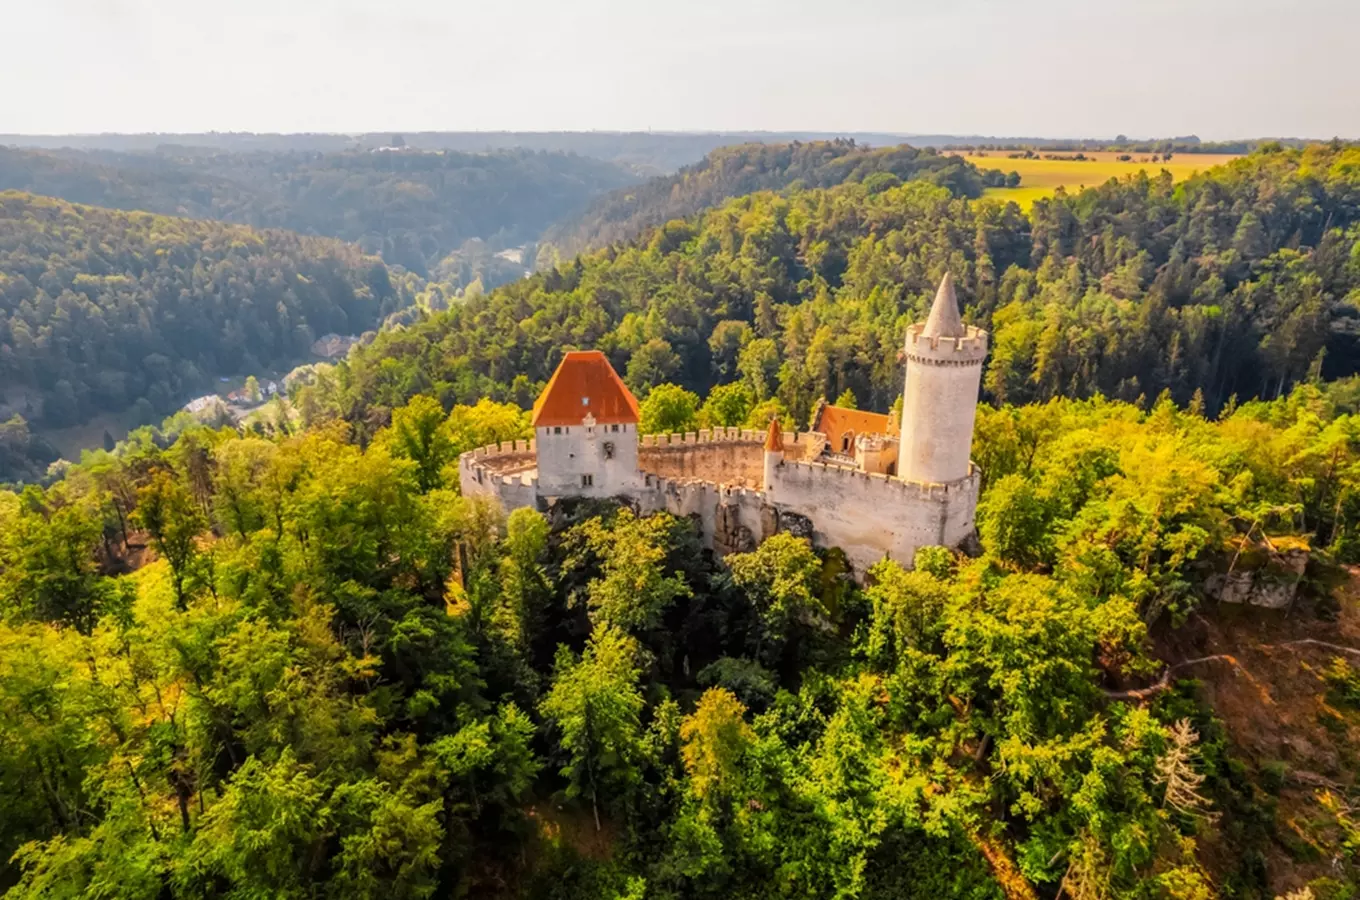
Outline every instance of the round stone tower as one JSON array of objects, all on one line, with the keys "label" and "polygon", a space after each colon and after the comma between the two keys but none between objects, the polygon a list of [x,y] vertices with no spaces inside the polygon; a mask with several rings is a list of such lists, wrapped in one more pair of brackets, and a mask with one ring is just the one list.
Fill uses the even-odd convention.
[{"label": "round stone tower", "polygon": [[983,362],[987,352],[988,333],[961,321],[951,275],[945,273],[926,322],[909,326],[905,341],[906,373],[897,477],[908,482],[951,483],[967,477],[970,471],[970,451]]}]

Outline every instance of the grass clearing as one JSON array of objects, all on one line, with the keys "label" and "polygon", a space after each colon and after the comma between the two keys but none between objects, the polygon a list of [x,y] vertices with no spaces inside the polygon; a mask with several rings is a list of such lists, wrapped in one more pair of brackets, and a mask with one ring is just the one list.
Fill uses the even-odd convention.
[{"label": "grass clearing", "polygon": [[1124,154],[1113,152],[1088,152],[1083,160],[1073,158],[1075,154],[1062,154],[1063,158],[1051,159],[1008,158],[1011,151],[991,151],[968,154],[962,157],[980,167],[1019,172],[1021,183],[1018,188],[992,188],[985,191],[986,196],[1004,200],[1013,200],[1026,209],[1038,198],[1051,196],[1058,187],[1065,187],[1069,192],[1102,184],[1110,179],[1134,174],[1143,169],[1154,176],[1164,169],[1170,172],[1175,181],[1182,181],[1197,173],[1238,158],[1230,154],[1177,154],[1169,161],[1150,161],[1151,154],[1129,154],[1132,158],[1126,161],[1117,158]]}]

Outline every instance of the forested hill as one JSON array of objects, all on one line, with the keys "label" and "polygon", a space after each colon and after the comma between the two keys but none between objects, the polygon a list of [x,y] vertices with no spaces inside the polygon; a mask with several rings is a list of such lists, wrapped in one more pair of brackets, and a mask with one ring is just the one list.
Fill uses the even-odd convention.
[{"label": "forested hill", "polygon": [[55,427],[78,422],[98,412],[114,412],[139,402],[152,414],[167,415],[212,376],[289,366],[306,355],[313,340],[326,332],[355,333],[371,328],[400,303],[383,262],[344,242],[212,222],[101,209],[15,192],[0,193],[0,389],[0,409]]},{"label": "forested hill", "polygon": [[565,221],[549,229],[543,237],[563,259],[581,251],[640,236],[646,229],[716,206],[730,198],[762,190],[781,190],[795,183],[807,188],[828,187],[847,182],[860,182],[878,174],[877,184],[920,179],[947,187],[958,196],[978,197],[984,186],[983,176],[974,166],[957,157],[904,145],[875,149],[847,140],[779,143],[749,143],[715,149],[698,162],[671,176],[656,177],[639,186],[618,189],[596,200],[579,219]]},{"label": "forested hill", "polygon": [[[245,432],[190,426],[171,447],[143,434],[115,454],[95,453],[50,487],[0,493],[0,885],[6,899],[477,900],[1272,900],[1349,900],[1360,882],[1360,776],[1360,596],[1339,563],[1360,560],[1360,419],[1354,378],[1207,419],[1199,411],[1095,399],[980,410],[973,454],[987,475],[978,511],[982,558],[922,547],[910,572],[885,558],[862,585],[848,579],[844,556],[785,532],[723,559],[704,551],[694,520],[601,502],[512,511],[458,492],[457,453],[486,442],[526,436],[528,413],[485,401],[448,410],[422,395],[365,442],[339,423]],[[1290,601],[1288,613],[1212,602],[1205,580],[1225,570]],[[1289,565],[1312,546],[1306,577]]]},{"label": "forested hill", "polygon": [[816,400],[851,390],[863,406],[885,411],[902,391],[897,355],[905,325],[920,314],[944,270],[952,271],[969,319],[991,329],[993,345],[984,382],[988,400],[1017,402],[1100,393],[1132,401],[1168,390],[1182,403],[1199,393],[1211,411],[1237,398],[1270,397],[1315,374],[1360,371],[1354,336],[1360,323],[1360,149],[1317,145],[1302,151],[1268,149],[1174,187],[1169,177],[1140,177],[1036,203],[1029,218],[1014,206],[955,197],[946,189],[918,182],[895,187],[870,183],[742,197],[687,221],[669,223],[630,245],[609,248],[462,304],[402,332],[386,334],[350,358],[343,380],[309,398],[360,422],[375,407],[394,406],[417,391],[433,390],[449,404],[489,395],[526,403],[569,347],[600,347],[638,392],[669,380],[700,391],[715,383],[741,379],[760,400],[773,398],[802,423]]},{"label": "forested hill", "polygon": [[500,151],[483,154],[448,152],[218,152],[199,149],[166,147],[151,153],[134,153],[20,150],[0,148],[0,189],[20,190],[98,206],[222,220],[259,227],[280,228],[356,241],[363,250],[422,274],[469,239],[497,239],[511,244],[534,240],[550,224],[583,211],[593,197],[637,180],[626,168],[599,160],[559,153]]},{"label": "forested hill", "polygon": [[1002,140],[977,136],[943,135],[912,135],[864,132],[627,132],[595,130],[585,132],[556,131],[544,132],[405,132],[397,136],[390,132],[358,134],[314,133],[277,134],[261,133],[201,133],[42,135],[0,134],[0,145],[34,148],[151,152],[168,145],[203,148],[227,152],[273,151],[337,152],[374,149],[389,146],[398,138],[407,147],[419,150],[482,153],[498,150],[521,150],[576,154],[617,163],[647,174],[671,173],[718,148],[750,142],[770,143],[846,139],[876,146],[894,145],[906,141],[920,147]]}]

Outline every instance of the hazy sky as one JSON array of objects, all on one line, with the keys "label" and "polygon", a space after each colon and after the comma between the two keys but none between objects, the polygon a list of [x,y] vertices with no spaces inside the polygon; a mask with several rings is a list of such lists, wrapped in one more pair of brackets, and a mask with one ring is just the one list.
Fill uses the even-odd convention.
[{"label": "hazy sky", "polygon": [[1360,138],[1360,0],[782,0],[280,0],[0,0],[0,132],[555,130],[808,130],[1066,136],[1342,136]]}]

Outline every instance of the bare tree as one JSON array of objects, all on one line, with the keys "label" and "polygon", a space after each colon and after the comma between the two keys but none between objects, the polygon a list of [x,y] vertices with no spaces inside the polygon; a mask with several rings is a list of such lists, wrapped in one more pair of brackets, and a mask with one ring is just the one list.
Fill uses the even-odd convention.
[{"label": "bare tree", "polygon": [[1200,788],[1206,777],[1193,768],[1199,756],[1197,744],[1200,737],[1187,719],[1181,719],[1172,726],[1169,733],[1167,751],[1157,760],[1155,780],[1166,787],[1163,806],[1187,815],[1209,816],[1207,809],[1212,802],[1200,793]]}]

